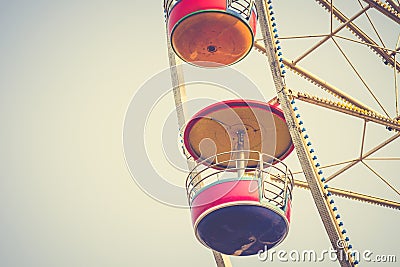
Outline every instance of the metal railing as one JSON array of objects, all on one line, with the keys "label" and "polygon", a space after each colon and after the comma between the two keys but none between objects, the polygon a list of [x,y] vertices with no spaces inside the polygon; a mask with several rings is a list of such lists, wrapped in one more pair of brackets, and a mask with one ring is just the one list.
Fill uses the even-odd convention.
[{"label": "metal railing", "polygon": [[255,7],[254,2],[254,0],[227,0],[227,9],[235,12],[247,19],[250,17],[252,11]]},{"label": "metal railing", "polygon": [[[189,203],[191,205],[194,198],[202,189],[206,187],[221,181],[235,180],[240,181],[241,178],[252,179],[258,181],[259,187],[260,202],[266,201],[271,203],[280,208],[286,207],[287,201],[292,199],[292,193],[294,182],[292,173],[284,163],[278,159],[266,154],[257,151],[245,150],[236,150],[238,151],[223,152],[197,162],[198,163],[189,174],[186,180],[186,190]],[[218,162],[216,158],[229,156],[229,158]],[[235,166],[228,169],[222,169],[220,165]],[[245,153],[245,157],[239,158],[236,156],[241,153]],[[238,177],[237,173],[244,173],[243,177]],[[257,157],[249,157],[249,155],[257,155]],[[270,176],[274,178],[272,182]]]},{"label": "metal railing", "polygon": [[164,11],[166,18],[168,18],[170,13],[172,9],[177,3],[181,1],[182,0],[164,0]]}]

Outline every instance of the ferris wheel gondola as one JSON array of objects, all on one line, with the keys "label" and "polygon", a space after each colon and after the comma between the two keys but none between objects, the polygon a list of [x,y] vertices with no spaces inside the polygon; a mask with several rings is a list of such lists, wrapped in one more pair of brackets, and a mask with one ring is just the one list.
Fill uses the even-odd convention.
[{"label": "ferris wheel gondola", "polygon": [[244,58],[250,51],[253,45],[256,28],[257,16],[253,1],[244,0],[238,1],[216,0],[211,1],[207,0],[200,1],[196,0],[185,0],[177,1],[165,0],[164,6],[167,22],[168,33],[172,47],[178,56],[185,61],[198,66],[207,67],[219,67],[233,64]]},{"label": "ferris wheel gondola", "polygon": [[[287,166],[281,161],[292,152],[293,147],[283,114],[278,106],[251,100],[244,100],[240,99],[219,102],[205,108],[192,117],[186,127],[184,138],[186,148],[196,160],[197,164],[191,171],[186,182],[186,186],[192,217],[192,221],[197,239],[206,246],[225,255],[247,256],[257,254],[260,250],[273,247],[283,241],[289,230],[293,181],[293,177]],[[276,177],[280,181],[271,181],[270,176]]]}]

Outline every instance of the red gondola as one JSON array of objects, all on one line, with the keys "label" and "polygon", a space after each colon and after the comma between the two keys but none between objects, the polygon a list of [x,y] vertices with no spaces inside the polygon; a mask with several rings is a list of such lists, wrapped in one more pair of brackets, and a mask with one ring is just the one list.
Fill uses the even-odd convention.
[{"label": "red gondola", "polygon": [[164,6],[166,15],[168,32],[172,47],[178,56],[185,61],[199,66],[210,67],[218,67],[232,64],[244,58],[249,52],[253,45],[256,28],[257,16],[253,0],[182,0],[178,1],[174,0],[164,0]]}]

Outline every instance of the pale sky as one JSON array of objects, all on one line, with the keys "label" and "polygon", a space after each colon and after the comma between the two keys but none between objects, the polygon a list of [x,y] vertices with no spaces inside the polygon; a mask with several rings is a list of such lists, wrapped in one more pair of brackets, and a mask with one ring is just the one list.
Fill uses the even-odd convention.
[{"label": "pale sky", "polygon": [[[164,18],[161,1],[75,1],[28,1],[0,1],[0,120],[2,127],[0,134],[0,266],[8,267],[33,266],[122,266],[215,266],[212,254],[195,239],[188,209],[174,207],[146,194],[139,186],[142,180],[152,182],[154,170],[177,188],[184,186],[186,171],[179,152],[178,131],[168,77],[161,74],[168,66]],[[396,255],[400,262],[399,239],[399,211],[335,197],[338,208],[354,248],[360,251],[370,250],[377,254]],[[298,107],[322,165],[353,159],[359,156],[363,121],[304,103],[299,103]],[[310,193],[302,189],[294,189],[292,221],[287,239],[276,250],[328,250],[330,244]],[[140,161],[153,163],[147,174],[132,178],[125,161],[122,137],[125,123],[125,116],[132,99],[152,79],[160,76],[168,79],[155,82],[154,94],[158,99],[150,115],[144,103],[135,106],[147,121],[146,130],[138,129],[142,134],[128,138],[144,140],[147,151],[141,156],[133,147],[124,147]],[[375,109],[382,112],[331,42],[300,64]],[[313,1],[282,1],[274,4],[280,36],[329,33],[329,14]],[[378,57],[368,49],[340,40],[343,47],[355,61],[360,71],[393,118],[395,113],[393,70],[384,65]],[[400,201],[400,197],[361,164],[332,181],[331,186]],[[188,86],[188,99],[192,101],[190,115],[212,102],[238,97],[256,98],[257,94],[237,84],[232,88],[198,84]],[[264,56],[254,50],[243,61],[233,66],[233,70],[247,77],[267,101],[274,96],[273,82]],[[388,47],[394,48],[400,31],[398,25],[372,9],[370,15]],[[399,161],[370,161],[371,165],[395,186],[400,188],[397,177]],[[366,151],[393,135],[382,126],[370,124],[367,131]],[[319,39],[281,42],[286,58],[295,58]],[[286,79],[289,88],[326,97],[330,96],[289,72]],[[231,258],[233,266],[282,266],[283,262],[261,262],[255,257]],[[399,157],[400,140],[396,140],[374,157]],[[358,1],[336,1],[338,5],[349,18],[359,10]],[[223,86],[231,73],[209,70],[214,80]],[[285,162],[294,171],[301,170],[294,152]],[[201,71],[191,67],[186,70],[188,77]],[[326,261],[319,266],[340,266],[337,262]],[[313,266],[319,263],[290,263],[294,266]],[[372,32],[363,16],[358,22]],[[164,156],[163,147],[171,156],[172,163]],[[325,170],[327,176],[338,168]],[[360,265],[377,266],[371,262]],[[397,266],[389,263],[384,266]]]}]

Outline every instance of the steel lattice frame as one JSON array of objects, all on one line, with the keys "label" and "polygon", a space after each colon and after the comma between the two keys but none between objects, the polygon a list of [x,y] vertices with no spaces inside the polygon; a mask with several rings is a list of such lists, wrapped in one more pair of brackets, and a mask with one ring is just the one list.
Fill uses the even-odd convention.
[{"label": "steel lattice frame", "polygon": [[[321,0],[315,0],[331,14],[332,19],[335,18],[342,24],[335,30],[331,27],[331,34],[317,36],[323,39],[295,59],[290,60],[283,57],[281,62],[290,70],[307,80],[311,83],[332,94],[341,101],[333,101],[325,98],[291,90],[289,93],[291,98],[296,99],[312,104],[346,114],[364,120],[363,135],[363,145],[364,141],[367,122],[379,124],[397,132],[400,132],[399,108],[397,103],[395,118],[389,116],[385,109],[374,96],[376,100],[381,107],[385,114],[380,114],[369,107],[348,95],[343,91],[300,66],[298,63],[328,40],[333,40],[340,50],[340,47],[333,37],[340,38],[367,46],[380,57],[383,59],[388,66],[392,67],[395,73],[400,73],[400,64],[396,57],[400,48],[398,42],[396,48],[392,49],[379,45],[369,36],[353,23],[354,19],[368,10],[372,8],[376,8],[384,15],[400,24],[400,19],[399,6],[392,1],[389,1],[385,4],[379,1],[365,1],[367,5],[359,7],[362,9],[351,18],[347,18],[339,9],[335,7],[333,1]],[[360,157],[338,163],[337,165],[348,164],[330,176],[325,180],[329,181],[360,163],[362,163],[380,178],[383,178],[368,165],[365,161],[369,160],[371,155],[375,153],[397,139],[400,135],[397,133],[372,149],[367,152],[360,151]],[[396,209],[400,209],[400,203],[393,201],[347,191],[347,193],[338,195],[387,207]],[[346,28],[357,37],[359,41],[338,35],[340,30]],[[265,54],[267,49],[258,40],[255,45],[256,49]],[[280,37],[280,39],[313,38],[317,35],[308,36]],[[397,79],[397,74],[394,75],[396,95],[398,96]],[[399,191],[383,179],[393,191],[400,195]],[[400,158],[382,158],[378,160],[400,160]],[[306,188],[306,185],[298,181],[298,186]],[[336,191],[345,191],[338,189],[331,189],[332,193],[336,194]],[[361,80],[365,83],[361,76]]]},{"label": "steel lattice frame", "polygon": [[[391,8],[390,3],[385,5],[378,1],[366,1],[367,5],[360,5],[362,9],[350,18],[346,17],[333,5],[333,1],[316,0],[331,13],[331,30],[329,34],[319,35],[322,39],[295,59],[291,60],[283,58],[278,46],[279,40],[276,29],[273,29],[276,24],[272,15],[272,1],[268,1],[267,6],[263,0],[256,0],[257,6],[260,16],[259,20],[263,33],[264,46],[256,42],[256,48],[267,55],[272,73],[278,97],[285,114],[302,168],[307,182],[296,181],[296,186],[305,187],[310,189],[324,225],[333,247],[336,249],[335,240],[343,239],[341,228],[337,226],[335,215],[327,204],[327,195],[324,194],[319,181],[328,182],[357,164],[361,162],[395,192],[400,196],[400,191],[393,186],[381,175],[365,162],[368,157],[398,138],[400,134],[395,134],[386,141],[365,153],[364,150],[366,126],[369,121],[386,126],[389,130],[399,131],[400,127],[398,101],[397,74],[400,70],[396,55],[399,48],[391,49],[378,45],[366,34],[354,24],[354,20],[371,8],[375,8],[383,14],[396,22],[400,24],[400,15],[397,8]],[[327,178],[321,178],[318,174],[306,144],[291,104],[290,99],[297,99],[363,119],[364,124],[360,157],[346,162],[338,163],[347,165]],[[354,35],[360,39],[359,43],[366,45],[379,56],[383,59],[385,63],[394,69],[396,100],[396,118],[391,118],[388,113],[371,90],[335,39],[340,31],[345,28],[349,29]],[[321,79],[297,64],[305,58],[328,40],[332,40],[362,82],[379,105],[385,115],[380,114],[347,94],[343,91]],[[304,93],[294,92],[286,87],[284,77],[284,66],[330,93],[343,102],[337,102]],[[388,207],[399,209],[399,203],[370,196],[355,193],[333,188],[328,191],[344,196]],[[351,258],[339,260],[341,266],[355,266],[358,262]],[[339,27],[333,30],[332,18],[338,19],[341,23]],[[312,36],[297,36],[296,38],[306,38]],[[351,38],[338,37],[352,41]]]},{"label": "steel lattice frame", "polygon": [[[335,39],[343,39],[367,46],[375,53],[384,60],[386,64],[394,69],[396,94],[398,98],[397,75],[400,71],[400,64],[396,57],[400,48],[398,43],[396,48],[391,49],[379,44],[354,24],[354,20],[371,9],[375,9],[391,20],[400,24],[400,9],[396,1],[389,0],[384,3],[378,0],[362,0],[366,4],[360,6],[360,11],[348,19],[335,5],[332,0],[315,0],[331,14],[331,29],[330,33],[323,35],[284,37],[278,37],[282,40],[288,39],[321,37],[321,40],[297,58],[292,60],[277,56],[276,45],[277,38],[273,33],[270,10],[272,10],[271,1],[255,0],[263,39],[255,42],[255,48],[267,56],[269,63],[269,68],[272,73],[278,99],[284,112],[296,150],[299,159],[307,182],[296,180],[295,185],[302,188],[310,189],[333,248],[340,251],[337,245],[338,240],[345,239],[328,199],[331,194],[395,209],[400,209],[400,203],[389,200],[341,189],[324,187],[324,182],[332,180],[358,163],[362,163],[389,186],[395,192],[400,195],[399,191],[395,188],[383,177],[364,161],[371,160],[370,156],[400,137],[400,127],[399,106],[396,102],[396,116],[392,118],[381,104],[377,101],[384,114],[381,114],[348,95],[342,90],[327,82],[302,67],[298,63],[327,41],[332,40],[341,52],[346,57]],[[333,165],[347,165],[321,182],[320,170],[331,166],[324,166],[317,168],[306,142],[292,105],[294,99],[340,112],[364,120],[363,137],[363,145],[365,136],[367,121],[382,125],[396,132],[391,137],[367,152],[362,151],[359,158],[341,162]],[[187,118],[183,109],[183,104],[186,100],[186,90],[184,86],[184,78],[176,57],[168,40],[168,49],[172,82],[179,127],[182,130]],[[282,63],[288,69],[335,96],[340,101],[336,102],[325,98],[291,90],[286,86],[281,67]],[[231,266],[230,259],[226,256],[213,251],[217,266]],[[340,266],[356,266],[352,257],[346,258],[341,257]],[[350,39],[339,34],[343,29],[349,29],[359,40]],[[333,29],[332,19],[337,19],[341,24],[337,29]],[[194,163],[188,156],[188,168],[192,169]],[[345,248],[343,252],[347,253],[349,249]],[[379,160],[389,160],[389,158],[382,158]],[[400,160],[400,158],[393,158],[390,160]]]}]

